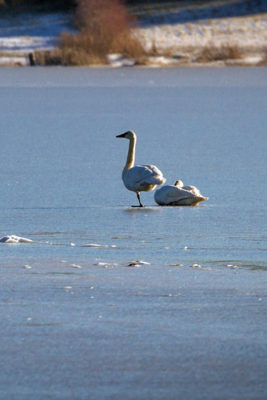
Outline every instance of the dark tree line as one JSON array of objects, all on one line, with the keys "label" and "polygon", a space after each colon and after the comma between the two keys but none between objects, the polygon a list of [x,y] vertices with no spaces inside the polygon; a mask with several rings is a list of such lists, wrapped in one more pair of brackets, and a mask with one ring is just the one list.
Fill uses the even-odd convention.
[{"label": "dark tree line", "polygon": [[[64,9],[74,8],[78,4],[79,0],[2,0],[1,2],[0,0],[0,4],[8,6],[6,7],[23,6],[30,6],[28,5],[43,7],[48,7]],[[154,2],[159,3],[159,2],[163,3],[171,0],[122,0],[123,3],[132,5],[135,4],[141,4],[152,3]],[[181,0],[175,0],[178,1],[183,1]]]},{"label": "dark tree line", "polygon": [[5,6],[8,8],[31,6],[37,6],[43,8],[47,8],[47,7],[63,9],[69,9],[75,6],[77,2],[75,1],[77,0],[2,0],[1,2],[0,0],[0,5]]}]

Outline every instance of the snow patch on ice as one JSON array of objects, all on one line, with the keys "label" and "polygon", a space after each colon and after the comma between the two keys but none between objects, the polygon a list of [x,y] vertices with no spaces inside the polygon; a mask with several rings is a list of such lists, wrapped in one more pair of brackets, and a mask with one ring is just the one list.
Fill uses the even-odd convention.
[{"label": "snow patch on ice", "polygon": [[21,237],[14,235],[8,235],[1,238],[0,239],[0,243],[31,243],[34,241],[32,240],[27,238]]},{"label": "snow patch on ice", "polygon": [[104,244],[90,243],[86,244],[81,245],[81,247],[85,247],[100,248],[108,248],[109,246]]},{"label": "snow patch on ice", "polygon": [[130,58],[123,57],[121,54],[117,53],[112,53],[114,54],[109,54],[107,57],[109,64],[113,67],[132,66],[135,64],[135,60]]}]

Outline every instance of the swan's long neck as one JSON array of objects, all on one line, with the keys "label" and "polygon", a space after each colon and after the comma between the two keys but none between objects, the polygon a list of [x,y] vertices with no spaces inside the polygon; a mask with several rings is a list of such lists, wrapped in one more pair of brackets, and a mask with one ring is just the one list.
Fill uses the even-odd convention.
[{"label": "swan's long neck", "polygon": [[129,169],[133,167],[134,166],[135,158],[135,153],[136,141],[136,137],[134,137],[130,138],[130,139],[128,152],[126,164],[124,168],[125,169]]}]

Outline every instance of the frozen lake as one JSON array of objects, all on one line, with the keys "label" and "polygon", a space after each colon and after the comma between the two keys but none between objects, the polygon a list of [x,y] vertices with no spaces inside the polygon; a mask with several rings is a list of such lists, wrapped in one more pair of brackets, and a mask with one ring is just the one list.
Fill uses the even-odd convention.
[{"label": "frozen lake", "polygon": [[[192,69],[2,68],[0,72],[0,212],[1,218],[0,237],[13,234],[33,239],[34,243],[0,244],[1,304],[0,312],[2,341],[0,383],[0,399],[23,399],[195,399],[266,399],[266,270],[266,150],[267,68]],[[144,209],[131,208],[137,201],[135,194],[126,190],[120,177],[126,159],[128,141],[115,139],[115,135],[133,128],[137,135],[136,163],[157,165],[171,185],[179,178],[186,184],[197,186],[208,200],[195,207],[159,207],[154,203],[153,192],[141,194]],[[147,263],[129,267],[133,260],[141,260]]]}]

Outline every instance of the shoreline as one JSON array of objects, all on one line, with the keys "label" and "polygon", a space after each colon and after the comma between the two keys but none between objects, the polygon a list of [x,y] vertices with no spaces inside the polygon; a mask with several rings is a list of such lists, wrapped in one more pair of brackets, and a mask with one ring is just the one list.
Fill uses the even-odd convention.
[{"label": "shoreline", "polygon": [[[177,3],[172,1],[164,4],[140,5],[132,6],[132,12],[140,24],[132,30],[133,35],[141,42],[147,52],[147,54],[141,64],[150,68],[161,67],[186,67],[263,66],[267,66],[267,14],[264,7],[247,2],[241,1],[235,4],[223,1],[199,2],[193,6],[189,3]],[[27,12],[9,21],[4,17],[0,18],[0,66],[27,66],[38,64],[38,52],[42,63],[42,55],[55,49],[58,36],[65,31],[74,32],[71,23],[71,13],[57,12],[34,14]],[[107,65],[115,68],[136,66],[139,61],[125,57],[121,54],[107,54]],[[250,14],[245,12],[246,2],[251,6]]]}]

